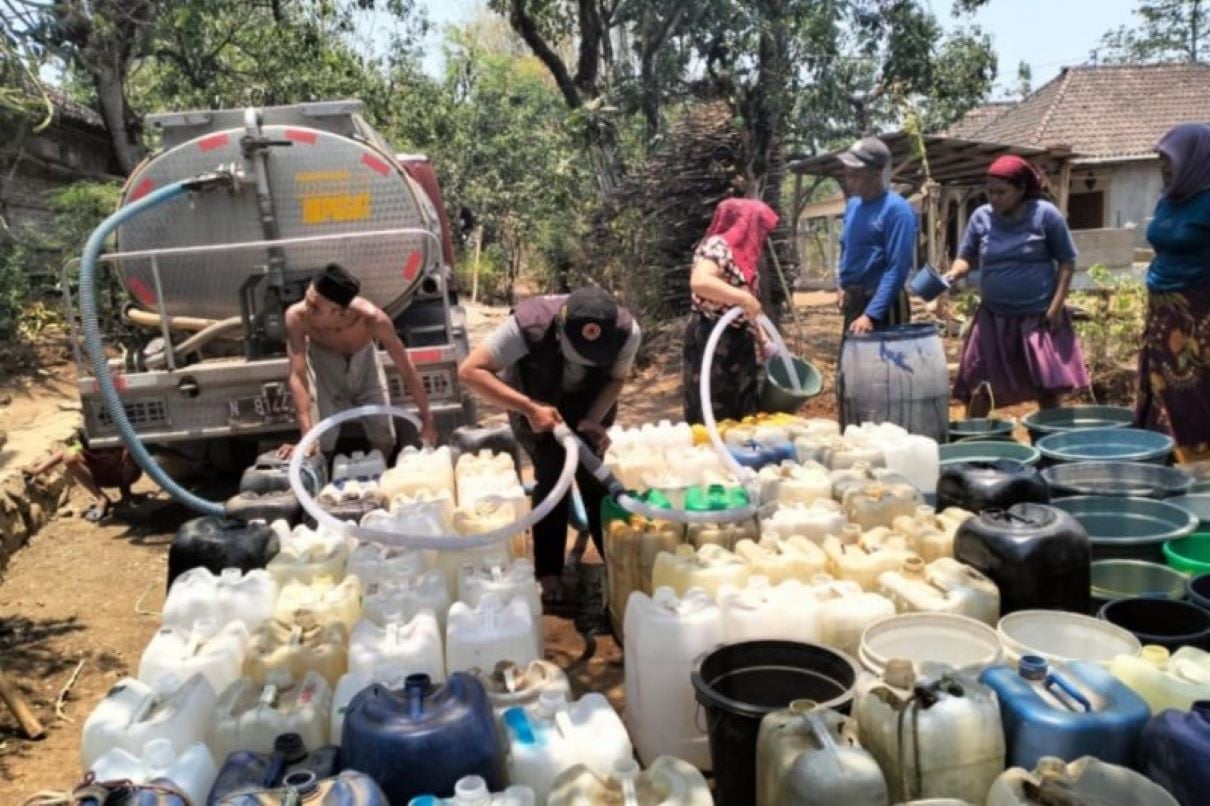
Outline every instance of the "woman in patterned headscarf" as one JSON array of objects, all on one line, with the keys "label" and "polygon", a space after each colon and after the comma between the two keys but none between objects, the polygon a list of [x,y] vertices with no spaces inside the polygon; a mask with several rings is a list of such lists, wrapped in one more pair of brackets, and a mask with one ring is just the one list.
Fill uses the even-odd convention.
[{"label": "woman in patterned headscarf", "polygon": [[760,335],[757,320],[762,311],[759,299],[759,263],[766,240],[779,221],[777,214],[762,201],[749,199],[726,199],[718,205],[707,233],[695,251],[691,280],[692,311],[685,335],[683,354],[683,396],[685,421],[692,423],[702,422],[702,404],[699,387],[702,360],[707,340],[719,317],[735,306],[743,307],[744,315],[733,322],[721,338],[716,349],[710,376],[713,413],[716,419],[739,418],[756,412],[758,403],[759,365],[756,346]]},{"label": "woman in patterned headscarf", "polygon": [[1210,318],[1210,124],[1183,124],[1169,131],[1156,145],[1165,186],[1146,234],[1156,254],[1147,272],[1148,310],[1139,363],[1139,391],[1135,413],[1135,425],[1169,432],[1175,439],[1179,462],[1210,461]]}]

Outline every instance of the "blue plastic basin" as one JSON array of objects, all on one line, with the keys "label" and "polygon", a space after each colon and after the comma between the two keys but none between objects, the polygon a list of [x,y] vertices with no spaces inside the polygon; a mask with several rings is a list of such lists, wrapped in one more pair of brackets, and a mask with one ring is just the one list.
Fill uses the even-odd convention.
[{"label": "blue plastic basin", "polygon": [[1136,559],[1162,563],[1164,559],[1162,546],[1165,541],[1189,534],[1196,528],[1197,520],[1184,509],[1164,501],[1142,498],[1090,496],[1055,499],[1051,504],[1068,512],[1076,518],[1088,533],[1092,548],[1093,559]]},{"label": "blue plastic basin", "polygon": [[1088,405],[1039,410],[1024,417],[1022,423],[1028,430],[1033,441],[1051,434],[1077,430],[1107,428],[1120,428],[1129,426],[1133,420],[1133,412],[1130,408],[1115,406]]}]

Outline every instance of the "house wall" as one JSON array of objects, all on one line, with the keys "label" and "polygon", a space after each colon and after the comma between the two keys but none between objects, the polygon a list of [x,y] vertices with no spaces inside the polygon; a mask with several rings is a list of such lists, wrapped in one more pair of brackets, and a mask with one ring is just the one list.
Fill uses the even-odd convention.
[{"label": "house wall", "polygon": [[1106,201],[1105,226],[1113,228],[1127,227],[1133,224],[1141,230],[1145,228],[1145,221],[1151,217],[1161,192],[1162,182],[1158,160],[1150,160],[1145,162],[1119,164],[1107,170],[1108,190]]}]

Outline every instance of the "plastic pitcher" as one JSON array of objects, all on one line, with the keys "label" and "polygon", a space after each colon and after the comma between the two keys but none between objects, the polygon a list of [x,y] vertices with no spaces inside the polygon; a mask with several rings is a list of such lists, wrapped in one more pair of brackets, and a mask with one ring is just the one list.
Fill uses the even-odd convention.
[{"label": "plastic pitcher", "polygon": [[157,779],[166,780],[194,803],[203,804],[217,775],[217,766],[208,748],[201,742],[193,743],[180,752],[175,749],[171,741],[162,738],[149,740],[138,755],[120,747],[109,750],[96,759],[89,771],[98,781],[129,781],[134,784],[145,784]]},{"label": "plastic pitcher", "polygon": [[878,590],[895,604],[898,612],[939,612],[968,616],[994,627],[998,622],[1000,615],[999,592],[994,583],[976,570],[948,557],[939,558],[926,565],[917,555],[905,560],[900,570],[885,572],[878,577]]},{"label": "plastic pitcher", "polygon": [[165,626],[187,628],[199,620],[209,620],[220,626],[238,620],[250,629],[272,617],[279,587],[267,571],[260,569],[242,572],[237,568],[226,568],[216,575],[204,567],[196,567],[180,575],[170,589],[162,610],[162,621]]},{"label": "plastic pitcher", "polygon": [[828,568],[828,557],[820,547],[804,537],[796,536],[781,540],[767,538],[757,542],[746,538],[736,544],[735,553],[750,564],[752,574],[766,577],[772,585],[791,580],[807,582],[818,574],[826,572]]},{"label": "plastic pitcher", "polygon": [[625,607],[631,593],[637,590],[648,594],[652,591],[651,580],[656,557],[662,552],[675,552],[682,541],[682,529],[677,525],[663,521],[655,521],[639,516],[633,516],[628,519],[615,520],[608,524],[604,544],[607,569],[608,603],[610,616],[616,635],[621,636]]},{"label": "plastic pitcher", "polygon": [[316,671],[333,686],[347,669],[347,629],[339,621],[321,626],[310,614],[305,614],[291,623],[273,620],[264,623],[253,632],[243,670],[245,676],[260,684],[267,683],[270,670],[279,669],[287,672],[295,679],[302,679],[308,671]]},{"label": "plastic pitcher", "polygon": [[632,593],[625,615],[624,645],[626,721],[640,758],[651,761],[662,754],[684,759],[700,769],[710,769],[709,752],[704,732],[698,726],[694,717],[696,710],[690,677],[699,656],[724,641],[721,611],[706,593],[699,589],[689,591],[680,599],[670,587],[657,588],[652,596],[637,592]]},{"label": "plastic pitcher", "polygon": [[230,754],[243,750],[259,753],[273,752],[276,739],[283,734],[297,734],[307,747],[319,747],[328,743],[332,693],[329,683],[318,672],[311,671],[297,681],[284,671],[276,670],[268,675],[269,681],[263,685],[243,677],[226,689],[219,697],[210,721],[207,741],[216,758],[226,759]]},{"label": "plastic pitcher", "polygon": [[708,544],[695,552],[690,545],[679,545],[675,553],[662,552],[656,556],[652,571],[652,587],[656,589],[666,586],[671,588],[677,595],[682,595],[691,588],[700,588],[711,596],[716,596],[721,586],[725,584],[740,586],[748,579],[751,569],[747,561],[722,547]]},{"label": "plastic pitcher", "polygon": [[876,760],[856,742],[856,724],[834,710],[816,707],[811,701],[794,701],[788,708],[772,712],[762,719],[757,745],[756,806],[781,806],[785,804],[814,804],[818,806],[847,806],[851,804],[889,804],[886,782]]},{"label": "plastic pitcher", "polygon": [[156,739],[168,739],[175,753],[183,753],[189,746],[204,740],[209,718],[216,701],[215,691],[203,675],[197,673],[182,683],[172,676],[157,680],[153,686],[133,678],[124,678],[111,688],[90,714],[83,727],[81,746],[82,768],[89,769],[103,753],[115,748],[141,754],[146,743]]},{"label": "plastic pitcher", "polygon": [[778,465],[770,465],[761,469],[758,474],[760,485],[762,503],[776,502],[783,504],[791,504],[798,503],[809,504],[818,499],[831,499],[832,483],[829,473],[821,464],[814,462],[800,463],[785,461]]},{"label": "plastic pitcher", "polygon": [[444,632],[446,617],[451,601],[443,573],[439,570],[432,570],[413,577],[402,577],[368,586],[363,599],[363,619],[383,625],[392,614],[400,614],[406,622],[426,609],[435,614],[440,628]]},{"label": "plastic pitcher", "polygon": [[536,703],[525,707],[515,706],[505,711],[503,719],[508,740],[507,769],[509,781],[532,788],[539,802],[546,802],[555,779],[560,773],[577,764],[582,764],[598,774],[608,774],[617,763],[632,760],[634,752],[625,726],[606,698],[599,693],[587,693],[578,701],[570,702],[557,692],[549,691],[542,694]]},{"label": "plastic pitcher", "polygon": [[927,666],[925,677],[918,678],[910,662],[900,660],[891,662],[879,680],[859,694],[854,710],[863,744],[881,767],[893,802],[917,798],[959,798],[975,803],[982,803],[990,787],[1005,766],[1005,738],[1001,727],[1000,708],[992,691],[971,676]]},{"label": "plastic pitcher", "polygon": [[389,667],[396,676],[411,674],[425,674],[438,683],[445,679],[445,661],[440,628],[435,614],[428,610],[422,610],[409,619],[397,613],[388,615],[383,625],[364,620],[357,623],[350,635],[348,672],[372,674],[378,668]]},{"label": "plastic pitcher", "polygon": [[542,646],[535,638],[534,619],[524,598],[514,598],[506,603],[492,593],[482,598],[478,606],[473,608],[461,602],[454,603],[449,610],[446,643],[446,667],[449,672],[464,671],[474,668],[491,668],[501,661],[511,661],[517,664],[525,664],[542,657]]},{"label": "plastic pitcher", "polygon": [[162,627],[153,635],[140,660],[138,678],[144,682],[153,683],[167,675],[172,675],[181,681],[199,673],[205,676],[215,691],[222,691],[239,677],[249,641],[249,629],[240,621],[230,622],[220,629],[212,620],[197,620],[188,628]]}]

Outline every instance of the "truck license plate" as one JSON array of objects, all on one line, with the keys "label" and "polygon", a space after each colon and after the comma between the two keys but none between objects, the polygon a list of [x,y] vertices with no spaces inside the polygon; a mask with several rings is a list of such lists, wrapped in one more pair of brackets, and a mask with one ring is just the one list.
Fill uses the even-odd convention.
[{"label": "truck license plate", "polygon": [[292,396],[287,388],[280,386],[271,386],[265,388],[260,395],[229,400],[229,418],[233,423],[244,424],[267,424],[293,421],[295,412]]}]

